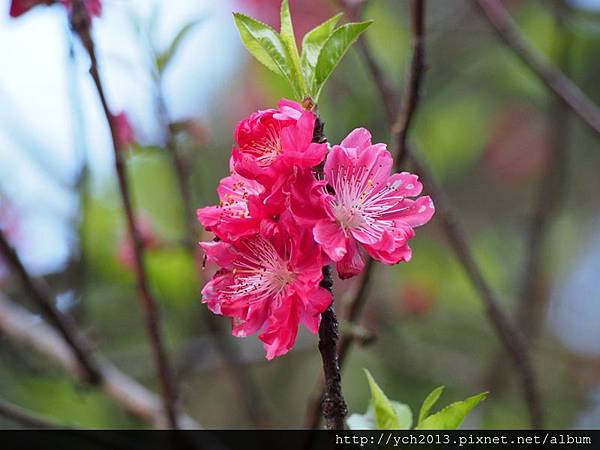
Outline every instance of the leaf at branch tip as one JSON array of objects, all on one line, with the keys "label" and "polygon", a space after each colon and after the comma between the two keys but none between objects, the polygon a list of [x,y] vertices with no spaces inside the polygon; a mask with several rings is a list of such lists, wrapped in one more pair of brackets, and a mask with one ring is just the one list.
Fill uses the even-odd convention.
[{"label": "leaf at branch tip", "polygon": [[300,56],[298,52],[289,6],[288,0],[282,0],[280,14],[280,22],[281,26],[280,35],[283,42],[287,50],[291,66],[292,73],[298,86],[302,90],[302,96],[307,94],[303,75],[301,69]]},{"label": "leaf at branch tip", "polygon": [[453,403],[434,414],[428,417],[415,428],[417,429],[429,429],[444,430],[457,429],[462,423],[464,419],[471,410],[487,397],[487,392],[484,392],[466,399],[466,400]]},{"label": "leaf at branch tip", "polygon": [[412,414],[408,406],[401,403],[389,400],[385,394],[377,384],[367,369],[365,369],[371,393],[371,406],[374,416],[374,422],[377,429],[409,429],[412,424]]},{"label": "leaf at branch tip", "polygon": [[260,62],[270,70],[279,75],[284,77],[290,84],[298,97],[303,95],[302,88],[298,85],[298,81],[294,74],[293,66],[288,53],[286,46],[278,33],[269,26],[246,15],[239,13],[234,13],[234,19],[243,43],[251,54]]},{"label": "leaf at branch tip", "polygon": [[164,52],[157,56],[156,64],[159,72],[163,72],[176,53],[179,48],[182,41],[189,33],[193,28],[202,22],[202,18],[191,22],[187,24],[182,28],[178,31],[170,45],[165,52]]},{"label": "leaf at branch tip", "polygon": [[419,413],[418,422],[418,426],[424,421],[432,407],[433,407],[440,397],[444,390],[444,386],[439,386],[432,391],[424,400]]},{"label": "leaf at branch tip", "polygon": [[319,54],[316,65],[315,70],[313,90],[313,98],[317,101],[324,84],[350,47],[356,40],[370,25],[373,21],[365,21],[367,22],[351,23],[345,24],[336,29],[325,42]]},{"label": "leaf at branch tip", "polygon": [[314,71],[319,54],[323,46],[334,30],[337,23],[343,15],[343,13],[338,13],[338,14],[325,21],[307,33],[304,37],[302,43],[302,54],[301,59],[302,71],[309,88],[312,90]]}]

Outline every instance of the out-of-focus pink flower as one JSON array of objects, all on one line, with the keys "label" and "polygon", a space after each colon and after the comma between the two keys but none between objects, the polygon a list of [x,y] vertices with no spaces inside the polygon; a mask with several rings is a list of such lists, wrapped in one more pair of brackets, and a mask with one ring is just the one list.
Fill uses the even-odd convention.
[{"label": "out-of-focus pink flower", "polygon": [[286,176],[290,174],[294,168],[310,168],[322,163],[327,151],[327,144],[320,144],[312,143],[313,130],[316,117],[312,112],[304,110],[298,103],[283,99],[278,103],[279,109],[272,109],[255,112],[251,117],[240,122],[235,131],[235,140],[237,145],[233,149],[233,158],[235,171],[247,179],[257,180],[265,186],[272,186],[279,182],[283,182]]},{"label": "out-of-focus pink flower", "polygon": [[112,117],[113,119],[116,133],[117,143],[118,148],[122,150],[126,149],[130,146],[134,144],[136,141],[134,132],[127,115],[125,112],[120,112]]},{"label": "out-of-focus pink flower", "polygon": [[404,172],[391,175],[392,159],[384,144],[371,144],[371,135],[368,130],[360,128],[351,132],[340,145],[334,146],[327,158],[324,169],[325,179],[335,193],[324,193],[326,200],[326,217],[318,222],[314,229],[314,237],[331,259],[337,262],[337,270],[341,278],[348,278],[357,274],[363,269],[365,261],[363,249],[373,258],[386,264],[394,264],[411,259],[411,250],[407,242],[415,235],[413,228],[424,224],[429,221],[434,212],[433,202],[427,195],[413,200],[406,198],[418,196],[423,188],[417,176]]},{"label": "out-of-focus pink flower", "polygon": [[270,237],[260,234],[243,237],[230,243],[221,241],[200,243],[208,258],[222,268],[202,290],[203,300],[212,312],[232,318],[232,335],[243,337],[262,331],[259,337],[264,344],[267,360],[288,352],[294,345],[300,323],[304,324],[313,334],[317,332],[321,314],[332,301],[331,293],[318,285],[322,279],[322,254],[319,247],[314,241],[309,229],[298,226],[290,214],[286,213],[280,217],[276,231]]},{"label": "out-of-focus pink flower", "polygon": [[402,285],[401,291],[401,303],[405,312],[411,315],[421,315],[430,311],[434,304],[435,297],[431,289],[427,286],[413,281]]},{"label": "out-of-focus pink flower", "polygon": [[545,121],[537,109],[528,105],[516,103],[511,103],[498,114],[494,121],[488,144],[482,159],[483,164],[494,180],[503,184],[515,184],[536,175],[543,167],[549,152]]},{"label": "out-of-focus pink flower", "polygon": [[34,7],[38,5],[50,5],[56,2],[55,0],[12,0],[10,7],[9,13],[11,17],[18,17],[27,12]]},{"label": "out-of-focus pink flower", "polygon": [[265,191],[264,187],[255,181],[246,179],[235,172],[233,168],[233,161],[230,161],[231,175],[222,179],[217,189],[220,201],[218,205],[201,208],[197,210],[198,221],[208,230],[212,232],[221,239],[228,240],[234,240],[240,237],[262,232],[270,235],[273,223],[269,218],[274,212],[270,213],[261,196]]},{"label": "out-of-focus pink flower", "polygon": [[[59,2],[58,0],[12,0],[9,13],[11,17],[18,17],[27,12],[34,7],[38,5],[46,5],[48,6]],[[85,0],[85,5],[88,13],[91,17],[95,16],[100,17],[102,10],[101,0]],[[60,2],[68,9],[72,8],[72,0],[60,0]]]},{"label": "out-of-focus pink flower", "polygon": [[[141,237],[143,247],[148,250],[161,248],[164,243],[154,230],[151,220],[146,215],[140,215],[136,220],[136,225]],[[129,234],[123,238],[119,244],[118,253],[119,262],[124,266],[132,270],[135,268],[135,250]]]}]

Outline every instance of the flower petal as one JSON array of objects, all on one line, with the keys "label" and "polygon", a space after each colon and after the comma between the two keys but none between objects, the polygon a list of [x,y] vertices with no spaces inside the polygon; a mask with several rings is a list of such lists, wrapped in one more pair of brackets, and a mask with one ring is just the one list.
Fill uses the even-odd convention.
[{"label": "flower petal", "polygon": [[347,254],[346,241],[346,236],[341,226],[336,222],[322,220],[316,224],[313,231],[313,235],[316,242],[320,244],[327,255],[334,261],[339,261]]}]

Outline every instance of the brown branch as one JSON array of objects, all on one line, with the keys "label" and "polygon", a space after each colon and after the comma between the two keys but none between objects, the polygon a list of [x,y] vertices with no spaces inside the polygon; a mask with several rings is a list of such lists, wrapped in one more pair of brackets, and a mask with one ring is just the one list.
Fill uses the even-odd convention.
[{"label": "brown branch", "polygon": [[578,116],[596,133],[600,133],[600,109],[566,76],[557,68],[551,64],[527,41],[502,4],[499,0],[473,0],[487,20],[494,28],[498,36],[535,75]]},{"label": "brown branch", "polygon": [[[374,259],[368,258],[359,286],[348,307],[344,316],[344,320],[350,325],[356,325],[363,307],[367,299],[367,295],[370,279],[374,269]],[[320,375],[317,385],[316,393],[311,396],[309,401],[306,413],[306,420],[305,427],[314,429],[319,427],[321,420],[322,405],[326,387],[324,378]],[[338,363],[341,371],[352,344],[356,341],[356,333],[343,333],[339,342],[338,349]]]},{"label": "brown branch", "polygon": [[[529,355],[519,331],[509,320],[500,307],[500,302],[490,287],[472,253],[466,237],[467,234],[457,219],[458,215],[453,210],[441,185],[438,184],[429,167],[410,146],[406,146],[406,156],[422,179],[429,190],[436,205],[436,216],[441,222],[442,228],[451,247],[479,295],[484,304],[487,316],[495,332],[518,372],[531,420],[532,425],[536,428],[541,428],[543,424],[541,401],[536,379]],[[373,77],[386,111],[394,111],[394,105],[390,104],[392,97],[386,95],[386,89],[378,83],[379,77]],[[366,45],[365,50],[370,54],[370,49]],[[372,61],[376,60],[371,56]]]},{"label": "brown branch", "polygon": [[[4,336],[17,343],[29,347],[63,369],[69,375],[75,379],[79,379],[80,369],[79,362],[61,336],[44,321],[40,321],[38,317],[8,299],[0,293],[0,330]],[[168,425],[159,397],[103,359],[98,357],[98,365],[102,378],[102,382],[99,386],[104,392],[133,415],[159,429]],[[179,415],[179,423],[184,428],[201,428],[198,424],[188,416]]]},{"label": "brown branch", "polygon": [[409,72],[409,76],[402,99],[399,116],[397,118],[392,128],[392,135],[395,136],[397,146],[396,157],[394,166],[397,172],[402,166],[407,154],[407,139],[410,126],[415,114],[419,100],[421,86],[425,69],[425,0],[411,0],[411,7],[412,54]]},{"label": "brown branch", "polygon": [[45,418],[3,400],[0,400],[0,416],[13,422],[30,429],[64,429],[68,427],[58,425]]},{"label": "brown branch", "polygon": [[[342,393],[341,382],[341,372],[338,359],[337,344],[339,337],[339,327],[332,298],[332,302],[326,310],[322,313],[319,328],[319,341],[318,345],[322,360],[325,387],[320,404],[326,423],[327,429],[343,430],[345,426],[345,418],[347,414],[347,407]],[[319,286],[328,290],[333,296],[333,286],[331,266],[323,266],[323,278]],[[317,115],[313,136],[313,142],[320,143],[327,142],[324,133],[324,124]],[[318,171],[322,173],[322,166]]]},{"label": "brown branch", "polygon": [[[324,391],[322,398],[321,408],[326,424],[327,429],[332,430],[342,430],[346,427],[344,422],[347,412],[347,407],[341,389],[341,372],[338,359],[337,344],[339,337],[339,327],[335,312],[333,301],[326,310],[322,313],[321,322],[319,328],[319,350],[321,354],[323,366],[323,374],[325,382]],[[323,279],[320,286],[332,292],[333,285],[330,265],[323,267]]]},{"label": "brown branch", "polygon": [[177,392],[173,374],[162,338],[161,331],[160,318],[156,302],[150,291],[144,261],[144,249],[141,236],[136,224],[126,171],[113,116],[109,108],[98,70],[94,44],[90,30],[91,23],[83,0],[73,0],[71,16],[71,26],[80,39],[90,58],[90,72],[100,99],[110,130],[114,153],[116,171],[130,238],[133,244],[135,273],[140,297],[140,304],[143,310],[146,327],[148,333],[165,408],[170,427],[178,429],[177,418]]},{"label": "brown branch", "polygon": [[39,280],[31,278],[18,255],[7,240],[4,234],[0,229],[0,250],[5,260],[12,268],[17,275],[25,289],[40,309],[44,317],[57,328],[63,339],[70,347],[78,362],[77,371],[85,376],[87,381],[96,384],[101,382],[101,374],[89,343],[79,333],[70,317],[58,310],[47,287]]}]

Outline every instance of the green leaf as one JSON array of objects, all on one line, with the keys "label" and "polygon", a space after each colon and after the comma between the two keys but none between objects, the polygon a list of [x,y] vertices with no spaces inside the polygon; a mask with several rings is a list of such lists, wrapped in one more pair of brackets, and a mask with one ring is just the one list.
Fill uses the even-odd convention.
[{"label": "green leaf", "polygon": [[[365,414],[352,414],[347,420],[348,427],[353,430],[375,430],[377,429],[375,413],[372,403]],[[394,401],[390,401],[397,418],[397,426],[392,429],[410,429],[412,422],[412,413],[410,409],[407,405]]]},{"label": "green leaf", "polygon": [[385,394],[377,384],[367,369],[365,369],[371,392],[371,406],[373,409],[376,429],[409,429],[412,423],[412,414],[408,406],[397,402],[390,401]]},{"label": "green leaf", "polygon": [[301,66],[304,77],[311,91],[314,77],[314,70],[317,63],[317,60],[323,46],[334,30],[335,26],[344,13],[339,13],[316,27],[303,36],[302,47]]},{"label": "green leaf", "polygon": [[436,388],[427,396],[422,405],[419,413],[418,424],[419,425],[422,423],[429,413],[430,410],[435,404],[443,392],[444,390],[444,386],[440,386]]},{"label": "green leaf", "polygon": [[240,13],[234,13],[234,19],[242,40],[249,52],[260,62],[273,72],[284,77],[290,84],[296,96],[301,97],[303,93],[302,85],[299,85],[287,48],[279,34],[269,26],[252,18]]},{"label": "green leaf", "polygon": [[462,423],[467,414],[484,399],[486,398],[488,392],[484,392],[466,399],[466,400],[453,403],[434,414],[428,417],[415,428],[417,429],[429,429],[444,430],[457,429]]},{"label": "green leaf", "polygon": [[201,20],[196,20],[187,24],[182,28],[179,31],[174,38],[167,50],[159,55],[156,60],[156,64],[159,72],[163,72],[177,51],[180,45],[184,38],[188,35],[191,30],[201,22]]},{"label": "green leaf", "polygon": [[317,101],[324,84],[350,47],[356,40],[368,27],[373,21],[367,21],[365,22],[345,24],[335,30],[329,37],[324,44],[319,54],[315,69],[314,82],[312,88],[313,99]]},{"label": "green leaf", "polygon": [[412,425],[413,419],[412,412],[409,406],[403,403],[398,402],[391,400],[392,406],[394,410],[396,417],[396,423],[394,429],[410,429]]},{"label": "green leaf", "polygon": [[304,78],[301,70],[300,57],[297,46],[290,12],[288,0],[282,0],[280,14],[280,21],[281,25],[280,36],[287,50],[295,80],[299,87],[303,96],[307,93],[306,90]]}]

